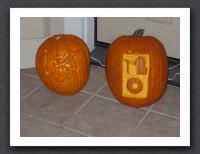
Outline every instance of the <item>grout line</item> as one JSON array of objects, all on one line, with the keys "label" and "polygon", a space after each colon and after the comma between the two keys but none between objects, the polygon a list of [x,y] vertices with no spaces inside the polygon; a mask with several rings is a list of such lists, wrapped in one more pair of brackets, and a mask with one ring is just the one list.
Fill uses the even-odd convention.
[{"label": "grout line", "polygon": [[146,111],[145,115],[141,118],[143,119],[141,119],[133,130],[131,134],[133,134],[134,135],[137,129],[142,123],[148,115],[150,112],[151,111]]},{"label": "grout line", "polygon": [[79,91],[86,94],[88,94],[92,95],[93,93],[83,90]]},{"label": "grout line", "polygon": [[53,136],[54,137],[58,137],[56,135],[60,132],[61,128],[59,126],[56,131]]},{"label": "grout line", "polygon": [[54,135],[53,134],[54,137],[59,133],[61,129],[68,130],[82,135],[87,137],[91,137],[93,136],[84,133],[77,130],[72,129],[68,127],[60,127],[60,125],[56,123],[44,120],[44,119],[39,118],[32,115],[27,114],[23,112],[21,112],[22,114],[30,118],[37,120],[46,124],[51,125],[57,127],[57,129]]},{"label": "grout line", "polygon": [[83,109],[90,101],[94,96],[95,98],[95,96],[100,90],[104,88],[104,87],[107,83],[106,82],[101,86],[100,87],[100,88],[86,100],[80,108],[75,111],[75,113],[70,116],[66,121],[66,122],[63,123],[61,127],[64,127],[68,121],[69,121]]},{"label": "grout line", "polygon": [[[148,111],[161,115],[165,116],[179,120],[181,118],[167,114],[160,112],[152,110],[152,108],[157,104],[154,104],[152,105],[151,106],[149,109],[144,107],[140,108],[141,109],[147,111]],[[94,96],[98,96],[97,97],[112,101],[120,103],[120,102],[113,98],[108,97],[104,96],[102,96],[97,94]]]},{"label": "grout line", "polygon": [[101,86],[100,87],[95,93],[90,96],[88,100],[86,100],[83,104],[75,113],[76,114],[86,105],[87,105],[90,100],[102,89],[103,89],[103,87],[107,84],[105,83]]},{"label": "grout line", "polygon": [[153,104],[148,108],[149,110],[153,109],[153,108],[156,104],[155,103]]},{"label": "grout line", "polygon": [[149,108],[145,107],[141,107],[142,110],[149,111],[151,112],[153,110],[151,110],[156,104],[155,103],[151,105],[150,104]]},{"label": "grout line", "polygon": [[[114,98],[109,97],[96,94],[95,96],[99,97],[100,98],[101,98],[112,101],[119,103],[121,103],[119,101]],[[146,111],[148,110],[144,107],[140,107],[142,108],[138,108]],[[153,108],[155,104],[154,104],[149,108]]]},{"label": "grout line", "polygon": [[90,137],[92,137],[90,135],[83,133],[77,130],[72,129],[67,127],[60,127],[62,126],[58,124],[47,120],[42,119],[32,115],[27,114],[23,112],[21,112],[22,114],[29,117],[30,118],[37,120],[46,124],[51,125],[57,127],[57,129],[54,135],[52,136],[56,137],[56,136],[60,131],[62,129],[71,131],[85,136]]},{"label": "grout line", "polygon": [[109,100],[116,102],[120,102],[115,99],[110,97],[104,96],[98,94],[94,95],[97,96],[97,97]]},{"label": "grout line", "polygon": [[171,118],[175,119],[180,120],[180,118],[175,116],[163,113],[153,110],[149,109],[145,109],[143,110],[149,111],[153,113],[157,114]]},{"label": "grout line", "polygon": [[22,112],[21,111],[22,114],[29,117],[37,120],[45,123],[51,125],[55,126],[60,128],[60,125],[56,123],[42,119],[32,115]]},{"label": "grout line", "polygon": [[60,132],[61,128],[59,126],[56,131],[53,136],[54,137],[58,137],[56,135]]},{"label": "grout line", "polygon": [[90,135],[79,131],[65,126],[66,127],[62,127],[63,129],[71,131],[85,136],[88,137],[93,137]]},{"label": "grout line", "polygon": [[25,72],[20,72],[20,73],[25,75],[36,79],[41,79],[39,77]]},{"label": "grout line", "polygon": [[24,100],[28,98],[30,96],[36,91],[42,87],[43,83],[40,84],[31,91],[25,96],[21,99]]}]

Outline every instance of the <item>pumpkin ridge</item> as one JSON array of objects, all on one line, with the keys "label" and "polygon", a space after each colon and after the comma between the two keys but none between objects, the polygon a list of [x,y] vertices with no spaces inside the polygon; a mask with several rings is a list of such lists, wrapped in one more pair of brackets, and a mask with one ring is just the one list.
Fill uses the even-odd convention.
[{"label": "pumpkin ridge", "polygon": [[[87,61],[89,61],[86,54],[87,53],[86,50],[88,50],[84,47],[85,48],[81,49],[78,50],[83,50],[83,52],[79,54],[80,55],[76,57],[80,58],[78,60],[79,62],[81,58],[85,58],[86,59],[86,62],[82,62],[83,63],[79,65],[81,65],[80,70],[81,68],[82,73],[86,73],[84,72],[88,69],[85,68],[88,68],[88,64],[89,64]],[[78,47],[79,45],[79,49],[80,47],[80,43],[78,41],[74,41],[74,43],[76,43]],[[83,77],[80,78],[82,84],[83,82],[85,84]]]},{"label": "pumpkin ridge", "polygon": [[[153,79],[152,71],[153,72],[154,71],[152,67],[153,66],[154,66],[153,62],[154,64],[154,61],[152,61],[152,57],[155,57],[151,55],[153,54],[151,53],[149,53],[150,57],[150,61],[149,76],[149,81],[152,81]],[[153,50],[155,49],[152,49],[151,44],[150,44],[148,39],[146,36],[145,43],[146,43],[145,50],[151,50],[149,49]],[[148,93],[149,97],[150,101],[152,99],[151,95],[152,97],[152,90],[151,90],[154,85],[153,86],[151,82],[148,82],[149,85],[147,86],[151,87],[149,89],[149,95]]]}]

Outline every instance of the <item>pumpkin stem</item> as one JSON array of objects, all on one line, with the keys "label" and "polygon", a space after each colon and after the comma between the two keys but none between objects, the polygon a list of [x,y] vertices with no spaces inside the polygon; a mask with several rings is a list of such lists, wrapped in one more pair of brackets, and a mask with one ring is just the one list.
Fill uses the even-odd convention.
[{"label": "pumpkin stem", "polygon": [[58,37],[57,35],[55,39],[58,41],[58,40],[62,40],[62,37],[58,35]]},{"label": "pumpkin stem", "polygon": [[134,32],[133,36],[143,36],[145,29],[138,29]]}]

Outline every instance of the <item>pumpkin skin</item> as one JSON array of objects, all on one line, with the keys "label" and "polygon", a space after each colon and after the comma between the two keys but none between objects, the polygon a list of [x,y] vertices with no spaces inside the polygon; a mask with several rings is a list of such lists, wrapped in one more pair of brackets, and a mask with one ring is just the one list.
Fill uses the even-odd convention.
[{"label": "pumpkin skin", "polygon": [[49,38],[42,43],[38,49],[35,62],[36,64],[36,70],[40,78],[45,85],[51,90],[60,94],[65,95],[70,95],[74,94],[82,89],[88,80],[89,76],[90,55],[89,50],[86,44],[78,36],[72,35],[58,34],[60,35],[55,35]]},{"label": "pumpkin skin", "polygon": [[120,102],[126,105],[136,107],[142,107],[150,105],[156,102],[162,97],[165,92],[167,86],[168,74],[168,62],[166,52],[164,47],[161,42],[157,39],[151,36],[122,36],[113,41],[113,42],[110,46],[107,53],[105,63],[106,61],[106,68],[105,68],[108,85],[114,97]]}]

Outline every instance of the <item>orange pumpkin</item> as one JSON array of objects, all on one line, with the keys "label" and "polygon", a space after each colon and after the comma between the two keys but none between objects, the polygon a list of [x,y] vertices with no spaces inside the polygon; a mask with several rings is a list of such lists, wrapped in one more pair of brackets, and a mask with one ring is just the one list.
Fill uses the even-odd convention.
[{"label": "orange pumpkin", "polygon": [[36,69],[38,74],[40,78],[47,87],[52,90],[60,94],[67,95],[71,95],[79,91],[83,88],[87,81],[89,77],[90,54],[87,46],[78,36],[61,34],[59,35],[55,35],[49,38],[42,43],[37,52],[36,57]]},{"label": "orange pumpkin", "polygon": [[115,98],[123,104],[135,107],[141,107],[150,105],[157,101],[161,98],[165,91],[167,86],[168,74],[168,62],[166,52],[164,47],[161,42],[157,39],[151,36],[142,36],[144,31],[140,29],[135,32],[134,35],[128,36],[122,36],[113,41],[108,50],[106,57],[106,76],[108,83],[110,89]]}]

